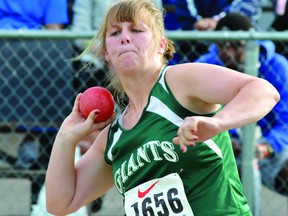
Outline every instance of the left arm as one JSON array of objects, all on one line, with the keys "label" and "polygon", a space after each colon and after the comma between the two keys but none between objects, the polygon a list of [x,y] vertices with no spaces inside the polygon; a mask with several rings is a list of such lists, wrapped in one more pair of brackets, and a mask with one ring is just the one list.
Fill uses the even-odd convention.
[{"label": "left arm", "polygon": [[[172,67],[167,73],[167,82],[178,101],[185,107],[195,113],[204,114],[215,112],[219,108],[219,104],[225,105],[222,111],[212,117],[194,116],[186,118],[179,130],[183,130],[184,138],[183,142],[187,145],[190,145],[192,141],[196,139],[200,142],[209,139],[219,133],[234,128],[238,128],[250,123],[255,122],[264,117],[275,105],[279,100],[279,95],[276,89],[268,82],[263,79],[251,76],[226,68],[214,65],[198,63],[189,63]],[[191,131],[195,132],[191,136]],[[189,134],[187,139],[185,134]]]}]

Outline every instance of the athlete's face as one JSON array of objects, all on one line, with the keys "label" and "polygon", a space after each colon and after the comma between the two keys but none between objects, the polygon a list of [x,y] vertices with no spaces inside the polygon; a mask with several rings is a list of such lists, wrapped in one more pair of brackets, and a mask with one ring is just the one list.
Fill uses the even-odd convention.
[{"label": "athlete's face", "polygon": [[244,45],[245,45],[243,41],[233,41],[231,42],[227,41],[225,42],[226,41],[217,43],[217,46],[219,54],[220,57],[225,66],[229,68],[243,72],[244,56]]},{"label": "athlete's face", "polygon": [[106,35],[106,48],[105,57],[107,62],[111,63],[115,67],[119,67],[127,69],[132,68],[139,66],[145,67],[145,66],[155,56],[157,48],[155,48],[155,41],[152,33],[150,29],[145,23],[141,21],[136,25],[131,22],[118,22],[108,27]]}]

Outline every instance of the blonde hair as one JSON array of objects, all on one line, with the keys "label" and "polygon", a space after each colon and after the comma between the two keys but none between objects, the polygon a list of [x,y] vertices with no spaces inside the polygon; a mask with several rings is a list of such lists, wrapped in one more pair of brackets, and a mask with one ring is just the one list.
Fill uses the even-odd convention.
[{"label": "blonde hair", "polygon": [[[168,61],[173,58],[173,54],[175,53],[175,49],[172,41],[165,37],[165,31],[164,26],[163,15],[162,11],[158,10],[152,2],[148,0],[119,0],[110,7],[99,30],[93,39],[91,45],[83,52],[90,52],[95,54],[95,57],[104,61],[105,57],[106,44],[105,43],[106,37],[106,33],[109,26],[116,22],[124,22],[126,21],[131,22],[137,25],[140,20],[145,22],[151,30],[153,34],[155,39],[155,43],[163,37],[166,41],[166,48],[163,53],[162,60],[163,65],[167,64]],[[123,98],[125,94],[119,79],[110,68],[110,82],[109,86],[115,91],[118,97]]]}]

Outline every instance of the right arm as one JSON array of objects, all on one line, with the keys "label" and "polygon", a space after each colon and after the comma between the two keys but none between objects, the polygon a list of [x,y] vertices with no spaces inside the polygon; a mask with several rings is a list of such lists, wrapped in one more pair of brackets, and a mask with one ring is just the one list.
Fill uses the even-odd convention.
[{"label": "right arm", "polygon": [[47,209],[50,213],[59,215],[72,213],[103,194],[113,186],[112,170],[111,166],[106,163],[104,159],[104,153],[106,145],[108,130],[108,126],[103,130],[97,138],[89,150],[80,159],[76,164],[74,164],[75,150],[77,143],[93,131],[101,129],[111,121],[111,119],[100,123],[93,123],[97,115],[95,112],[91,112],[87,120],[82,117],[78,109],[78,103],[81,95],[77,95],[73,109],[69,116],[63,122],[55,139],[53,146],[47,171],[45,184],[46,190],[46,203]]},{"label": "right arm", "polygon": [[209,139],[217,134],[234,128],[238,128],[250,123],[255,122],[264,117],[276,105],[280,98],[279,93],[270,83],[265,80],[235,71],[227,68],[214,65],[199,63],[188,63],[171,67],[166,74],[166,79],[168,84],[176,99],[187,109],[195,113],[203,114],[212,113],[218,110],[221,104],[225,106],[223,109],[212,117],[194,116],[186,117],[183,122],[178,131],[178,137],[173,138],[173,143],[183,145],[181,146],[193,144],[193,141],[202,142]]}]

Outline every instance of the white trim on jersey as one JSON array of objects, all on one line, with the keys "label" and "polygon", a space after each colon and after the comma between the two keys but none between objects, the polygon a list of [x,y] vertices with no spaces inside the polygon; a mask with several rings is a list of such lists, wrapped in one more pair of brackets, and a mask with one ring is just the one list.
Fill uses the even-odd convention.
[{"label": "white trim on jersey", "polygon": [[[151,96],[149,106],[147,107],[147,111],[155,113],[161,116],[177,126],[180,127],[184,120],[175,113],[161,101],[157,98],[153,96]],[[222,152],[221,150],[215,142],[211,139],[204,141],[204,143],[211,149],[221,158],[223,158]]]}]

